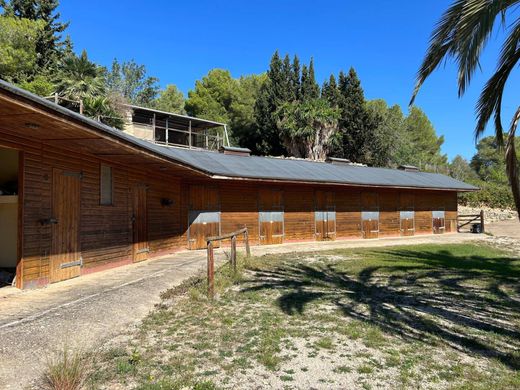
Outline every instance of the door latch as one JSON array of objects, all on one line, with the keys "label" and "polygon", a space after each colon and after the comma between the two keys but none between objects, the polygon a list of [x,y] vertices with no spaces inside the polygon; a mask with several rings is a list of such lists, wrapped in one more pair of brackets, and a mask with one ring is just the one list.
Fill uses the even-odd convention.
[{"label": "door latch", "polygon": [[47,225],[58,224],[58,219],[54,218],[49,218],[45,219],[41,219],[40,222],[41,225]]}]

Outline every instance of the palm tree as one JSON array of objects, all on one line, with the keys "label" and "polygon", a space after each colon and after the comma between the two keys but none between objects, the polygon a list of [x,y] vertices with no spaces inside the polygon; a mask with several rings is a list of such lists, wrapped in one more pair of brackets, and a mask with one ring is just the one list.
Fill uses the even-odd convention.
[{"label": "palm tree", "polygon": [[104,95],[104,79],[100,68],[95,64],[88,60],[86,51],[83,51],[81,56],[71,55],[65,58],[57,75],[56,86],[57,92],[61,97],[72,100],[77,101],[102,95]]},{"label": "palm tree", "polygon": [[485,85],[481,93],[476,107],[477,115],[477,123],[475,131],[476,138],[482,135],[489,120],[494,116],[495,134],[498,143],[501,148],[505,146],[506,169],[516,207],[520,214],[520,186],[518,162],[515,147],[515,133],[520,120],[520,105],[514,115],[507,133],[503,129],[501,120],[502,96],[508,77],[520,59],[520,17],[516,17],[512,23],[507,23],[507,19],[512,17],[512,13],[520,3],[520,0],[455,0],[442,17],[436,26],[432,34],[428,50],[418,73],[417,81],[410,104],[412,104],[420,88],[428,76],[448,57],[454,58],[458,66],[458,90],[459,96],[463,95],[476,69],[479,65],[479,58],[486,44],[494,31],[494,25],[498,21],[508,35],[503,43],[495,72]]}]

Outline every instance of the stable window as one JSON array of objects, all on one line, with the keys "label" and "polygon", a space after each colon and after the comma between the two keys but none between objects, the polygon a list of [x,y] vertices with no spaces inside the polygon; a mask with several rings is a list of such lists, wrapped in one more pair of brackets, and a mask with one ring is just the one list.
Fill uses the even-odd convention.
[{"label": "stable window", "polygon": [[113,178],[112,167],[105,165],[101,165],[100,170],[100,205],[113,205]]}]

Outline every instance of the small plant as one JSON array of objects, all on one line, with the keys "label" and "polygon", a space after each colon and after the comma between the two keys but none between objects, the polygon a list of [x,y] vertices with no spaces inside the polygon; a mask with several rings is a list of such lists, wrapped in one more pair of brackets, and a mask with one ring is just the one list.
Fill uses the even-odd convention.
[{"label": "small plant", "polygon": [[322,349],[332,349],[334,346],[332,338],[328,337],[323,337],[316,341],[315,346]]},{"label": "small plant", "polygon": [[218,389],[216,385],[211,381],[202,381],[204,382],[200,382],[196,383],[193,387],[193,390],[216,390]]},{"label": "small plant", "polygon": [[371,365],[367,364],[364,364],[357,368],[357,372],[361,374],[369,374],[373,373],[374,369]]},{"label": "small plant", "polygon": [[138,364],[141,360],[141,356],[139,350],[138,352],[137,348],[134,348],[130,357],[129,362],[130,364],[134,366]]},{"label": "small plant", "polygon": [[83,388],[86,382],[90,365],[90,358],[80,351],[71,351],[65,346],[62,351],[56,356],[48,361],[46,369],[43,376],[43,388],[50,390],[78,390]]}]

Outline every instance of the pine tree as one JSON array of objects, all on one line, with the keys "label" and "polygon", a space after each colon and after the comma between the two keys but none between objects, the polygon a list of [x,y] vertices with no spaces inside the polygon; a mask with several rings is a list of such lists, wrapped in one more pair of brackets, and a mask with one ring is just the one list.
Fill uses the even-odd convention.
[{"label": "pine tree", "polygon": [[37,41],[36,48],[38,55],[37,66],[41,69],[47,70],[55,65],[59,58],[62,47],[61,34],[68,27],[69,23],[63,23],[59,21],[60,15],[56,10],[59,4],[59,0],[11,0],[8,2],[3,0],[0,5],[4,10],[6,15],[33,20],[42,20],[44,23],[43,29]]}]

